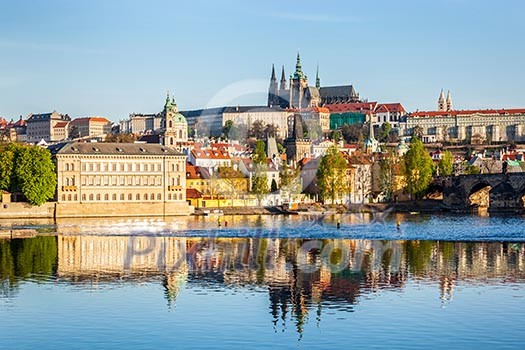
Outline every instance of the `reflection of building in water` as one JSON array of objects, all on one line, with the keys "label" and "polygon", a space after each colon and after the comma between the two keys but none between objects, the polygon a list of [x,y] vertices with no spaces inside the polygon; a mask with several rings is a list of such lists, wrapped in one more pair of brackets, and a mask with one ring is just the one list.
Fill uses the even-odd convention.
[{"label": "reflection of building in water", "polygon": [[286,328],[286,322],[292,321],[300,334],[306,321],[314,318],[321,322],[322,311],[326,305],[335,306],[340,310],[351,310],[362,296],[379,290],[404,288],[407,278],[426,279],[440,288],[440,298],[444,301],[451,300],[457,284],[481,280],[485,283],[499,283],[510,280],[525,281],[525,246],[520,244],[443,242],[427,241],[396,241],[283,239],[261,238],[199,238],[112,236],[58,236],[58,277],[93,281],[110,280],[115,277],[126,280],[142,280],[161,276],[169,305],[174,302],[183,285],[188,281],[189,285],[214,284],[226,286],[258,285],[268,287],[271,313],[274,327]]}]

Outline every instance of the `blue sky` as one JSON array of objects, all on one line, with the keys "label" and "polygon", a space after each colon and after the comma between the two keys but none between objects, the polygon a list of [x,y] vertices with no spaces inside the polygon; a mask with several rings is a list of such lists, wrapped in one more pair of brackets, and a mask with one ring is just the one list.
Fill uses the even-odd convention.
[{"label": "blue sky", "polygon": [[435,109],[440,88],[451,89],[456,108],[525,107],[524,69],[525,55],[525,2],[517,0],[488,1],[484,0],[330,1],[198,1],[50,0],[44,1],[0,0],[0,115],[8,119],[55,110],[73,117],[100,115],[115,121],[127,117],[130,112],[156,112],[161,110],[167,89],[176,96],[180,110],[227,104],[265,104],[271,64],[285,65],[287,75],[292,72],[297,51],[301,53],[304,70],[314,85],[316,64],[320,65],[321,85],[353,84],[362,97],[381,102],[402,102],[409,111]]}]

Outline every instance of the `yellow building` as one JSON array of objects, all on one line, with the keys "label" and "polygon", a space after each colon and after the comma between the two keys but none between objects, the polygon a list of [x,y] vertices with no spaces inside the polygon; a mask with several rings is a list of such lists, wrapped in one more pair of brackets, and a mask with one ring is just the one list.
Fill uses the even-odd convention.
[{"label": "yellow building", "polygon": [[186,202],[186,181],[185,172],[186,156],[171,148],[156,144],[106,143],[91,143],[74,142],[50,147],[55,157],[57,177],[57,216],[118,216],[137,215],[141,216],[156,215],[185,215],[190,213],[191,209]]}]

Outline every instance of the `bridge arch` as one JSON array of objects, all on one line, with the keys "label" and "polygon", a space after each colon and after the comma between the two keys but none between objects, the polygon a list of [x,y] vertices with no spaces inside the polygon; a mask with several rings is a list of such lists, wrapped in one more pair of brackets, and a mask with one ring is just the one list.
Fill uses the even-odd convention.
[{"label": "bridge arch", "polygon": [[504,181],[493,187],[490,191],[490,207],[491,211],[503,211],[509,209],[516,208],[519,202],[520,198],[519,194],[509,182]]},{"label": "bridge arch", "polygon": [[492,188],[491,184],[487,181],[480,181],[473,184],[467,193],[467,203],[469,207],[480,208],[488,208],[490,205],[490,192]]}]

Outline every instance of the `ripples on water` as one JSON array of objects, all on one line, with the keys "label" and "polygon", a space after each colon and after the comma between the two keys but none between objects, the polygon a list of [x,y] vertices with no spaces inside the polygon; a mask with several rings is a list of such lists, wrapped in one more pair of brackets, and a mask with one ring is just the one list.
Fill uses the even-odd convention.
[{"label": "ripples on water", "polygon": [[0,240],[0,314],[5,322],[0,328],[0,348],[61,348],[162,348],[175,344],[183,348],[313,348],[340,347],[419,348],[431,346],[435,348],[497,347],[520,348],[525,292],[525,232],[521,230],[523,218],[493,217],[396,215],[385,217],[364,214],[343,216],[249,217],[221,217],[209,217],[140,220],[135,219],[60,221],[54,226],[25,223],[19,227],[41,230],[47,235],[24,239]]}]

